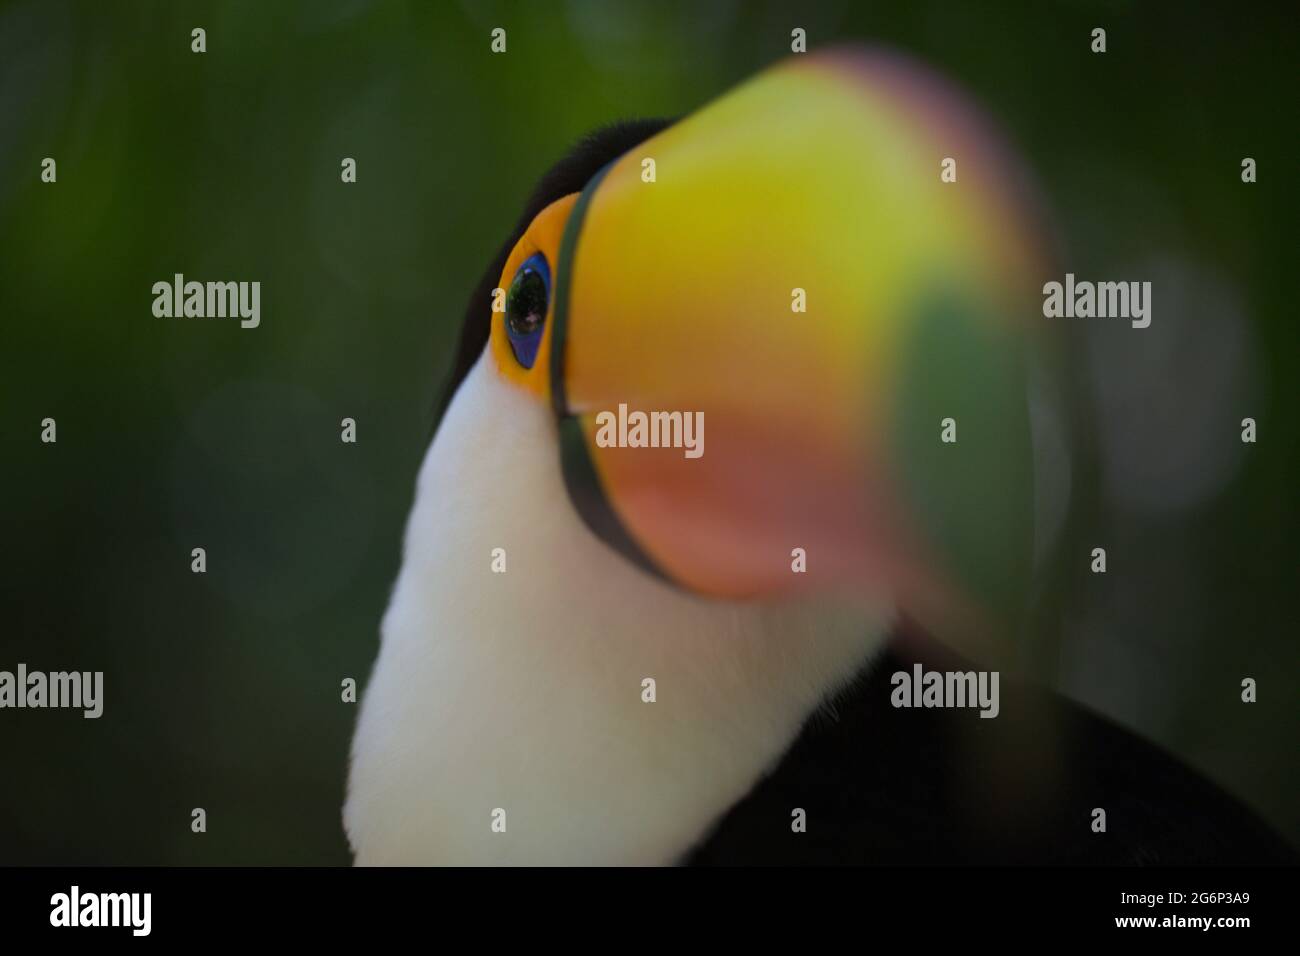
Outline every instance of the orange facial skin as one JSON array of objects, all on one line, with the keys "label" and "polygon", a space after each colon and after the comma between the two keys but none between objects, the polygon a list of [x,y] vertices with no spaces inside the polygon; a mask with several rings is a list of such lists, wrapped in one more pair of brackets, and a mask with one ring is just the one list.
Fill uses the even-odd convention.
[{"label": "orange facial skin", "polygon": [[[550,367],[551,335],[556,297],[554,285],[562,236],[578,194],[574,193],[556,200],[538,214],[509,255],[499,283],[500,292],[495,295],[490,338],[490,347],[499,371],[505,379],[528,390],[544,401],[550,401]],[[544,255],[551,270],[551,293],[542,340],[533,366],[525,369],[515,357],[506,331],[504,306],[505,294],[520,266],[531,256],[538,253]]]}]

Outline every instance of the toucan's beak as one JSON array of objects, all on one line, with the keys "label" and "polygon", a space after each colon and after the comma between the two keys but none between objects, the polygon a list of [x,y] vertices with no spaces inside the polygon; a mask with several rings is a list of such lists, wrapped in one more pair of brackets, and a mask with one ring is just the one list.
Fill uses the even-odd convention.
[{"label": "toucan's beak", "polygon": [[549,361],[551,394],[560,423],[566,480],[575,504],[595,530],[636,560],[681,587],[706,595],[766,599],[812,589],[891,600],[922,621],[941,628],[1015,605],[1031,567],[1034,493],[1024,362],[1042,278],[1026,208],[1012,196],[1016,171],[975,114],[922,69],[889,55],[838,52],[794,58],[759,76],[617,160],[591,182],[567,211],[558,251]]}]

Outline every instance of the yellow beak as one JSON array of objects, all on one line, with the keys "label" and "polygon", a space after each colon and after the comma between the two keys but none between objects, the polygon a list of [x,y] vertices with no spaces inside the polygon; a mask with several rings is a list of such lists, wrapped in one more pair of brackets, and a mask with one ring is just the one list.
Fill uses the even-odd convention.
[{"label": "yellow beak", "polygon": [[1042,275],[1027,208],[1014,196],[1017,169],[974,112],[922,69],[888,54],[837,53],[792,57],[614,161],[579,194],[548,209],[556,238],[553,317],[541,354],[559,424],[566,481],[575,504],[592,528],[634,560],[684,588],[709,596],[764,600],[813,591],[894,602],[930,628],[981,627],[1012,612],[1023,596],[1032,558],[1034,494],[1025,373]]}]

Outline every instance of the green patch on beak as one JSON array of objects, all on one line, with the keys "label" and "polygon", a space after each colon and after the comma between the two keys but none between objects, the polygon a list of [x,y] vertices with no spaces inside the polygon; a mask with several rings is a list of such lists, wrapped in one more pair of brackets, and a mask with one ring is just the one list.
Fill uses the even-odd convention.
[{"label": "green patch on beak", "polygon": [[930,289],[918,304],[902,354],[903,365],[892,425],[891,447],[907,512],[932,555],[942,562],[941,570],[971,599],[1007,625],[1018,621],[1029,597],[1033,559],[1034,511],[1033,453],[1024,364],[1024,344],[1005,317],[993,315],[978,295],[949,286]]}]

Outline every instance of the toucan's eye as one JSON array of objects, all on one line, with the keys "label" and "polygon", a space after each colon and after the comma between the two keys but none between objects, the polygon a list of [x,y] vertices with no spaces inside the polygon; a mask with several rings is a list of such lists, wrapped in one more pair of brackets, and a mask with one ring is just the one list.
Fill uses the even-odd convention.
[{"label": "toucan's eye", "polygon": [[545,257],[539,253],[531,256],[519,267],[507,293],[505,317],[506,330],[515,358],[526,368],[532,368],[541,341],[548,308],[550,285],[550,273]]}]

